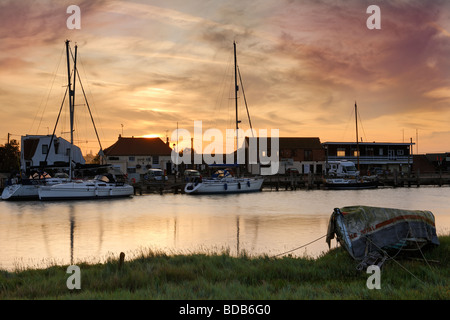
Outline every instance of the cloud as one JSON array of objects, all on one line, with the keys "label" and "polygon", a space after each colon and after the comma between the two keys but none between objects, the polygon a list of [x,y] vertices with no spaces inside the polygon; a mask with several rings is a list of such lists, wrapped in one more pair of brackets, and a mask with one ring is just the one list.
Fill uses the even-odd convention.
[{"label": "cloud", "polygon": [[[232,127],[233,110],[233,41],[237,42],[238,61],[254,128],[279,128],[294,136],[318,136],[328,140],[341,136],[342,124],[347,123],[356,99],[362,118],[371,124],[365,126],[375,135],[398,130],[397,126],[417,126],[423,121],[423,128],[430,128],[434,120],[448,116],[450,54],[450,2],[439,0],[368,1],[364,0],[233,1],[169,1],[81,1],[82,29],[75,31],[66,29],[66,7],[74,3],[48,0],[36,3],[27,1],[4,1],[0,3],[0,106],[10,114],[16,112],[33,116],[36,112],[32,101],[46,100],[47,86],[56,76],[55,90],[65,84],[64,40],[68,38],[79,45],[79,66],[85,88],[93,99],[107,134],[115,138],[120,131],[120,123],[127,122],[128,134],[136,136],[174,129],[177,123],[190,128],[195,120],[204,120],[205,126]],[[367,30],[367,6],[377,2],[381,8],[382,30]],[[55,100],[46,107],[56,112],[60,102]]]}]

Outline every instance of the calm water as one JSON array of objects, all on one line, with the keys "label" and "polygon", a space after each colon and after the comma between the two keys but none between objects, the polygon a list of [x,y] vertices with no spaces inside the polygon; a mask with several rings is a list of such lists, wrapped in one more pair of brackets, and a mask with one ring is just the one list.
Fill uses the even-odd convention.
[{"label": "calm water", "polygon": [[[75,264],[80,261],[101,262],[112,256],[117,257],[122,250],[128,259],[150,249],[170,253],[221,252],[225,250],[233,254],[244,251],[251,255],[265,254],[272,256],[284,253],[310,242],[326,234],[329,218],[334,208],[359,204],[397,208],[431,210],[435,216],[438,235],[450,233],[450,187],[409,188],[345,191],[305,190],[289,191],[264,191],[260,193],[221,196],[155,195],[136,196],[130,199],[65,202],[14,202],[0,201],[0,268],[9,270],[26,267],[45,267],[52,264]],[[329,250],[324,238],[306,247],[292,252],[294,256],[310,255],[315,257]]]}]

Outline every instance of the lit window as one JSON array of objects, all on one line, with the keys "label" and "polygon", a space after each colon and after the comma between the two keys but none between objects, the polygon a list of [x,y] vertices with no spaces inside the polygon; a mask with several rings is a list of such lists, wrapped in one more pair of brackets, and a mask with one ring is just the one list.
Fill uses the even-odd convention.
[{"label": "lit window", "polygon": [[345,149],[338,149],[337,152],[337,156],[340,157],[345,157]]}]

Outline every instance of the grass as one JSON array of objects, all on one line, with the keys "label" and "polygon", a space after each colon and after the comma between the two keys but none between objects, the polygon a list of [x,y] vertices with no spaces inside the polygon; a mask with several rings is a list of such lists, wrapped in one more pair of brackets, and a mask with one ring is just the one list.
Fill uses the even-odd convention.
[{"label": "grass", "polygon": [[80,263],[81,277],[81,289],[69,290],[65,284],[70,274],[66,273],[67,266],[51,266],[45,269],[28,269],[11,272],[0,270],[0,300],[12,299],[27,300],[33,299],[58,300],[76,299],[125,300],[154,299],[159,300],[234,300],[238,299],[255,300],[320,300],[327,299],[420,300],[448,300],[450,296],[449,291],[450,267],[450,235],[439,237],[440,246],[424,251],[426,262],[419,253],[415,259],[398,257],[394,260],[386,261],[381,273],[381,289],[368,290],[366,283],[370,274],[356,270],[357,263],[341,248],[334,249],[315,259],[306,257],[298,258],[290,256],[273,258],[267,256],[251,257],[244,253],[237,257],[230,256],[227,252],[208,254],[168,255],[162,252],[142,252],[131,261],[127,261],[119,268],[119,258],[110,258],[104,263]]}]

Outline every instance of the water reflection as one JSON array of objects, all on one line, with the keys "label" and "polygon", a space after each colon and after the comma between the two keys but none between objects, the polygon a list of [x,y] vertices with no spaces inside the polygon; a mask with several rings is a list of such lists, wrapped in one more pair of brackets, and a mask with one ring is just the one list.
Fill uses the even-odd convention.
[{"label": "water reflection", "polygon": [[[145,195],[128,199],[114,200],[59,202],[0,202],[0,248],[1,252],[0,269],[11,269],[18,267],[45,267],[51,264],[76,264],[81,261],[101,262],[113,255],[117,257],[122,250],[129,258],[149,249],[170,253],[218,252],[226,251],[232,254],[268,255],[273,256],[292,250],[325,234],[333,208],[358,204],[401,208],[431,210],[435,215],[438,234],[450,232],[450,209],[448,205],[449,188],[408,188],[352,191],[323,191],[317,190],[277,191],[231,196]],[[290,254],[297,256],[305,254],[317,256],[329,249],[323,239]]]}]

